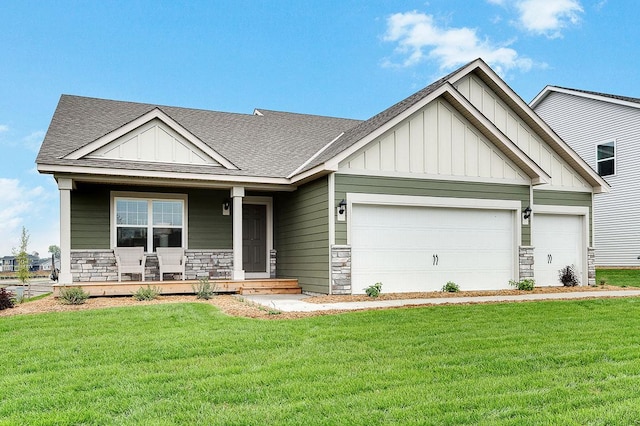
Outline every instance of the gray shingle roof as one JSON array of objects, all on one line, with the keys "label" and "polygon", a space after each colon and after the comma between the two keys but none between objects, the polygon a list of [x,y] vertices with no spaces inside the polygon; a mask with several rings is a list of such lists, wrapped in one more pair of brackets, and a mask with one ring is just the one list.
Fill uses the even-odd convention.
[{"label": "gray shingle roof", "polygon": [[568,87],[555,86],[561,89],[587,94],[609,98],[628,102],[635,103],[640,103],[640,98],[636,98],[618,95],[598,92],[579,89],[567,88]]},{"label": "gray shingle roof", "polygon": [[[68,165],[122,169],[168,171],[190,173],[207,173],[246,176],[275,177],[285,177],[306,161],[321,148],[341,133],[357,124],[357,120],[261,110],[261,115],[239,114],[184,108],[63,95],[60,100],[36,160],[38,164],[63,166]],[[79,160],[64,159],[63,157],[151,111],[158,108],[214,150],[237,166],[239,170],[230,170],[220,167],[104,160],[84,158]]]}]

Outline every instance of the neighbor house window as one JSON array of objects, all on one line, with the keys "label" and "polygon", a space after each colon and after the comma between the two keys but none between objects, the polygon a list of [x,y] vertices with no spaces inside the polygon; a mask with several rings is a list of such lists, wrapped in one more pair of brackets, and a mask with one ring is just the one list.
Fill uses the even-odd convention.
[{"label": "neighbor house window", "polygon": [[615,174],[615,141],[611,141],[601,144],[597,145],[597,171],[600,176],[607,176]]},{"label": "neighbor house window", "polygon": [[114,197],[115,223],[115,233],[114,238],[116,247],[144,247],[146,252],[155,252],[156,247],[183,247],[185,228],[185,199],[168,199],[125,197]]}]

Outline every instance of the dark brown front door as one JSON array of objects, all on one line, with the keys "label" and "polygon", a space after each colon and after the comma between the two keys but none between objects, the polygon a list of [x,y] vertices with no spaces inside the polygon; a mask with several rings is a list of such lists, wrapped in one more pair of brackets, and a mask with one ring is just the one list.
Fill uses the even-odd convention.
[{"label": "dark brown front door", "polygon": [[267,222],[266,217],[266,205],[243,204],[243,268],[245,272],[267,272],[266,263],[266,235],[267,237],[266,226]]}]

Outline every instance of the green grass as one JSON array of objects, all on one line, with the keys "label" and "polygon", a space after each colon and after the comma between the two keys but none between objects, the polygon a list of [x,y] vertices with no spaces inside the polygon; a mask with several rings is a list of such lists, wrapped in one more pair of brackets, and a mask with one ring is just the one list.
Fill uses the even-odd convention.
[{"label": "green grass", "polygon": [[631,424],[640,418],[640,298],[430,307],[352,313],[295,320],[271,321],[227,317],[208,304],[171,304],[0,318],[0,424],[160,424],[306,425],[445,424],[548,424],[581,425]]},{"label": "green grass", "polygon": [[596,269],[596,284],[601,284],[603,279],[607,285],[609,285],[624,287],[640,287],[640,269]]}]

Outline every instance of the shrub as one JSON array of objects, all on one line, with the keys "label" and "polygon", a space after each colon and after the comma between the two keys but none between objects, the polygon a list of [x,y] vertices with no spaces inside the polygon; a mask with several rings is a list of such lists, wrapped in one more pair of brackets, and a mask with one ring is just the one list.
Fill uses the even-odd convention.
[{"label": "shrub", "polygon": [[0,310],[8,309],[9,308],[13,308],[15,304],[15,298],[14,294],[10,291],[8,291],[4,288],[0,288]]},{"label": "shrub", "polygon": [[214,295],[216,291],[216,286],[214,285],[212,286],[207,278],[199,279],[198,285],[193,287],[197,299],[202,299],[207,300],[211,299]]},{"label": "shrub", "polygon": [[377,298],[381,292],[382,283],[378,281],[378,283],[372,285],[366,288],[365,291],[368,296],[373,298]]},{"label": "shrub", "polygon": [[160,294],[161,291],[160,288],[154,286],[154,287],[147,285],[147,287],[140,287],[133,295],[134,299],[138,301],[148,301],[156,299]]},{"label": "shrub", "polygon": [[78,287],[64,287],[60,289],[59,297],[61,304],[74,305],[79,305],[84,304],[89,297],[89,293],[85,292],[82,288]]},{"label": "shrub", "polygon": [[534,289],[535,285],[535,280],[533,279],[523,279],[519,281],[511,280],[510,279],[509,284],[514,287],[518,290],[532,291]]},{"label": "shrub", "polygon": [[575,270],[575,265],[569,265],[559,270],[559,279],[563,286],[568,287],[573,287],[579,285],[580,281],[577,274]]},{"label": "shrub", "polygon": [[445,292],[453,292],[451,293],[459,292],[460,290],[459,286],[454,282],[453,281],[449,281],[442,287],[442,291]]}]

